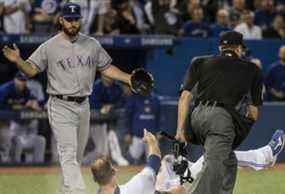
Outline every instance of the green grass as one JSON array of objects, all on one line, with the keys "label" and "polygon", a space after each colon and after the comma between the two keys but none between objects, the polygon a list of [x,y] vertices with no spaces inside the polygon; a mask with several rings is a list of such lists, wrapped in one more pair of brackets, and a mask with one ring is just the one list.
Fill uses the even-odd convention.
[{"label": "green grass", "polygon": [[285,172],[284,170],[276,171],[264,170],[266,171],[259,171],[255,172],[251,171],[239,171],[238,177],[235,189],[235,194],[285,194]]},{"label": "green grass", "polygon": [[[56,173],[42,174],[6,174],[0,173],[0,194],[56,194],[59,186],[59,177]],[[275,170],[273,171],[268,170],[264,171],[260,171],[256,172],[250,171],[239,171],[238,177],[235,189],[235,194],[285,194],[285,171],[280,170],[280,171]],[[97,190],[97,186],[93,183],[91,175],[88,171],[84,171],[84,177],[88,190],[88,194],[95,194]],[[125,170],[127,169],[119,171],[118,174],[119,182],[122,183],[126,182],[135,172],[134,170]]]}]

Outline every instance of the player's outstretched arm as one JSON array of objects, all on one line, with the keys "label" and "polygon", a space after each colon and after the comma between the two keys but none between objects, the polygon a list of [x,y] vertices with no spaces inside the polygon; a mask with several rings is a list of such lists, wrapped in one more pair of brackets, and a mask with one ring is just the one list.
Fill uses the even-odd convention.
[{"label": "player's outstretched arm", "polygon": [[130,81],[131,75],[124,72],[120,70],[120,69],[113,65],[110,65],[110,66],[102,71],[101,72],[103,75],[113,79],[118,80],[130,85]]},{"label": "player's outstretched arm", "polygon": [[154,155],[159,156],[157,157],[161,158],[161,154],[157,139],[156,138],[153,134],[149,132],[145,129],[144,130],[144,134],[143,141],[147,144],[149,151],[149,156]]},{"label": "player's outstretched arm", "polygon": [[151,133],[144,129],[144,136],[143,141],[147,144],[149,151],[149,156],[147,157],[147,161],[146,166],[141,172],[136,175],[129,181],[125,184],[120,186],[121,192],[122,193],[138,193],[145,194],[154,193],[155,191],[156,174],[158,173],[160,166],[160,161],[161,155],[157,140],[155,136]]},{"label": "player's outstretched arm", "polygon": [[35,65],[28,62],[22,59],[20,55],[20,51],[16,44],[13,44],[13,49],[9,47],[6,44],[2,50],[5,57],[10,61],[16,64],[19,69],[20,70],[28,76],[31,77],[35,76],[39,71],[39,70]]}]

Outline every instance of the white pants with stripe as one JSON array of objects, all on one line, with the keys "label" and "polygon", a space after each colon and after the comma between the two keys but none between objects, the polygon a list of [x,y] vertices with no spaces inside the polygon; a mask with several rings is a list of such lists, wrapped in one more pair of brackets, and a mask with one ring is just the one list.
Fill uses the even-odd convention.
[{"label": "white pants with stripe", "polygon": [[[238,167],[249,167],[255,170],[261,170],[273,166],[275,163],[276,159],[273,155],[270,147],[268,145],[258,149],[245,151],[235,151],[236,156],[238,160]],[[176,186],[180,184],[179,178],[173,170],[173,166],[174,156],[168,154],[162,161],[160,170],[157,179],[156,186],[156,190],[163,191],[169,191],[170,188]],[[195,179],[202,168],[204,160],[204,158],[202,155],[195,163],[189,162],[190,170],[193,178]]]}]

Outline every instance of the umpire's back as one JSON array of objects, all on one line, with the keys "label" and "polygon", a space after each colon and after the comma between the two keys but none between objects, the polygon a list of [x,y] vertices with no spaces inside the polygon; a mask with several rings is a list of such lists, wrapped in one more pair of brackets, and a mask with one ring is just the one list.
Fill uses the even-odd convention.
[{"label": "umpire's back", "polygon": [[242,36],[239,32],[227,32],[222,35],[220,39],[220,43],[219,47],[220,51],[220,55],[210,56],[205,56],[194,58],[187,71],[182,90],[186,90],[190,91],[197,87],[197,97],[198,101],[208,101],[220,103],[232,106],[236,106],[240,100],[242,100],[243,96],[250,94],[253,106],[258,106],[262,104],[261,94],[262,90],[262,74],[260,69],[255,64],[241,58],[242,52],[244,45]]},{"label": "umpire's back", "polygon": [[192,64],[193,68],[197,68],[198,78],[198,98],[203,101],[206,100],[215,101],[226,104],[236,106],[242,97],[250,93],[252,98],[253,103],[259,104],[261,100],[259,94],[262,89],[261,85],[262,79],[261,72],[254,63],[241,59],[233,52],[230,50],[224,50],[220,55],[209,57],[204,57],[195,59]]}]

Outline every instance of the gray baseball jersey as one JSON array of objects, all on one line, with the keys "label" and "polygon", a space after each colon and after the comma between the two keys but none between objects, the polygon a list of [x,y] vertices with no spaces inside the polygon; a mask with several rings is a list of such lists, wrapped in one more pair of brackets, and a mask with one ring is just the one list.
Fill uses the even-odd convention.
[{"label": "gray baseball jersey", "polygon": [[59,94],[71,96],[87,96],[91,94],[92,88],[96,73],[96,70],[106,69],[112,60],[106,51],[102,47],[98,41],[91,37],[79,33],[78,39],[73,43],[63,37],[59,34],[40,45],[36,51],[29,57],[28,61],[33,63],[42,71],[47,70],[48,78],[48,82],[47,93],[56,95]]},{"label": "gray baseball jersey", "polygon": [[77,39],[72,42],[68,40],[60,33],[39,46],[39,48],[29,57],[28,61],[36,65],[40,71],[47,70],[48,83],[47,92],[51,94],[47,104],[48,110],[49,122],[54,134],[56,140],[59,159],[61,166],[62,177],[61,190],[61,194],[85,194],[85,186],[80,169],[80,164],[82,160],[85,147],[88,139],[89,129],[90,108],[88,98],[84,101],[80,103],[60,99],[53,95],[78,96],[88,96],[91,94],[96,73],[96,70],[103,70],[109,67],[111,62],[111,58],[101,46],[98,41],[93,38],[84,35],[80,33]]}]

